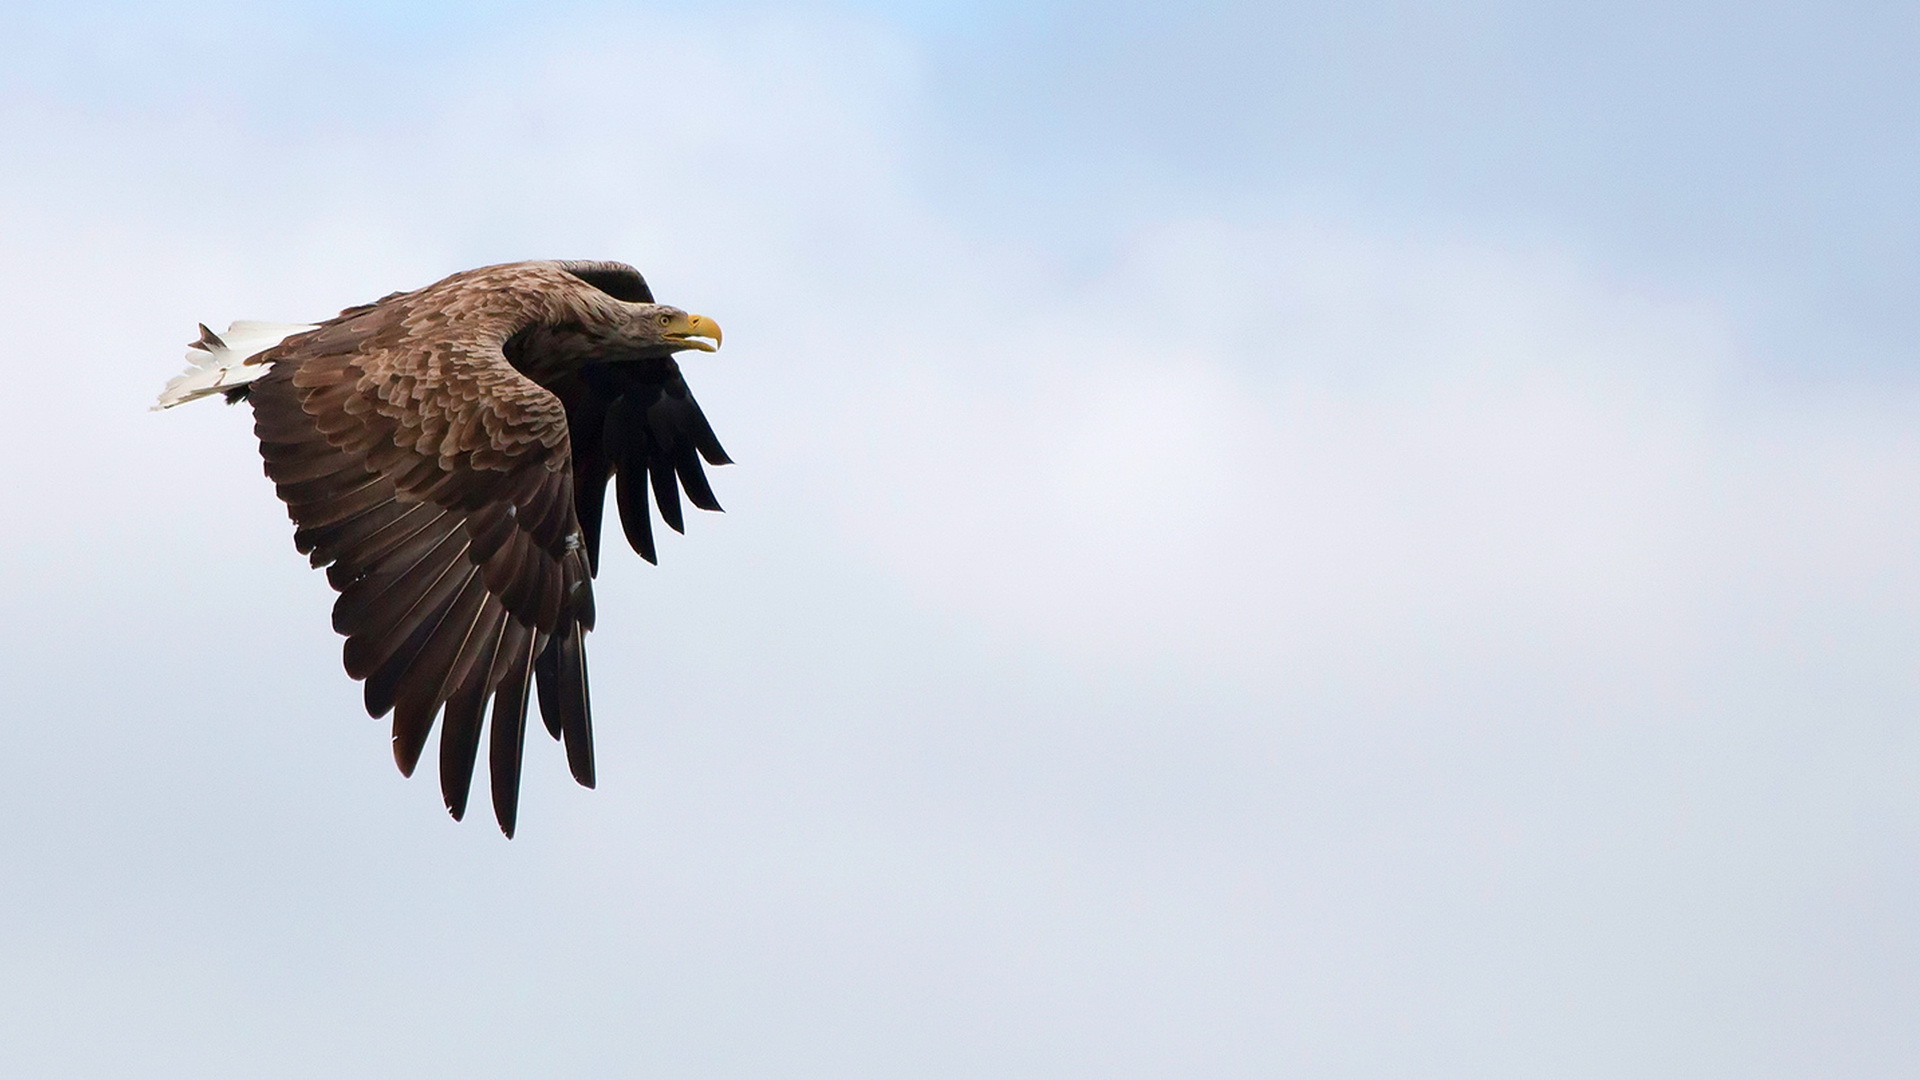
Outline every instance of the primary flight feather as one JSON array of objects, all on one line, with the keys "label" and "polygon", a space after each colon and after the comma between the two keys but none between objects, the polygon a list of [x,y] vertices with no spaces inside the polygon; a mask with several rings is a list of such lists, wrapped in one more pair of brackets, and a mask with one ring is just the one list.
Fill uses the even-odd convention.
[{"label": "primary flight feather", "polygon": [[514,835],[523,738],[531,693],[579,784],[594,786],[594,762],[583,636],[595,623],[591,581],[596,571],[605,489],[612,478],[624,534],[641,557],[655,562],[647,492],[669,528],[683,530],[680,493],[701,510],[720,510],[701,465],[730,462],[682,378],[673,353],[717,348],[722,334],[713,320],[658,303],[636,269],[613,262],[539,261],[483,267],[345,311],[318,325],[236,322],[225,336],[206,329],[189,349],[193,367],[167,384],[156,409],[215,394],[251,402],[265,468],[296,527],[294,541],[340,594],[332,612],[349,676],[364,681],[366,709],[375,718],[393,712],[393,750],[401,772],[411,775],[440,716],[439,767],[444,803],[461,819],[490,702],[489,761],[493,808],[503,833]]}]

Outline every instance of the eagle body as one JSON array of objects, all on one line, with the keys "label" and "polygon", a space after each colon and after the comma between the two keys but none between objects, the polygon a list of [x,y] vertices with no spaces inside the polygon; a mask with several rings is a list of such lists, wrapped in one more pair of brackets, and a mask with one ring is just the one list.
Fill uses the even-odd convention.
[{"label": "eagle body", "polygon": [[594,764],[584,639],[595,618],[592,596],[606,489],[612,479],[624,533],[639,555],[655,561],[647,493],[670,528],[683,530],[680,493],[700,509],[720,510],[701,465],[730,463],[681,376],[674,353],[715,348],[721,331],[710,319],[656,303],[639,272],[619,263],[546,261],[484,267],[350,309],[319,325],[238,323],[225,339],[203,328],[193,369],[167,386],[160,408],[214,393],[250,401],[266,470],[295,525],[295,543],[340,594],[332,613],[349,675],[363,682],[369,715],[393,715],[392,744],[400,771],[411,776],[438,716],[442,797],[455,819],[463,817],[483,727],[487,725],[492,802],[502,832],[514,833],[525,721],[534,695],[547,729],[562,742],[575,780],[593,787]]}]

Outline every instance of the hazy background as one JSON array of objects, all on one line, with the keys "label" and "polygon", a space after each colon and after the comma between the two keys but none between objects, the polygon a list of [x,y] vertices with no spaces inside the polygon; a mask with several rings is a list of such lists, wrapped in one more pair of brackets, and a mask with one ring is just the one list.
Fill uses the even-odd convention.
[{"label": "hazy background", "polygon": [[[686,5],[7,5],[0,13],[0,315],[6,327],[0,587],[9,616],[0,678],[0,1072],[10,1076],[319,1077],[1912,1077],[1920,1058],[1920,12],[1910,4],[1663,3]],[[294,552],[241,408],[144,412],[202,320],[309,319],[476,264],[527,257],[619,258],[641,267],[663,298],[720,320],[728,346],[685,366],[737,466],[714,475],[728,515],[698,515],[653,568],[610,548],[592,646],[602,789],[576,790],[544,735],[531,745],[518,840],[445,817],[430,764],[406,782],[340,666],[325,583]]]}]

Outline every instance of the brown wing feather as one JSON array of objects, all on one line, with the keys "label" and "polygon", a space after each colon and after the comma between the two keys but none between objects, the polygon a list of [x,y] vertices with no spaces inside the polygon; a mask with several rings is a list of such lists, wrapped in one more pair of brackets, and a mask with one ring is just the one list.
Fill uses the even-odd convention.
[{"label": "brown wing feather", "polygon": [[341,592],[333,613],[349,675],[366,681],[367,708],[374,717],[393,711],[395,760],[410,774],[443,708],[440,762],[443,794],[454,817],[462,816],[488,702],[493,700],[492,789],[496,816],[508,836],[514,831],[522,738],[530,683],[538,680],[548,725],[565,738],[572,773],[590,787],[593,771],[582,630],[591,624],[590,567],[576,518],[565,411],[554,395],[511,368],[486,325],[469,340],[449,335],[446,309],[463,298],[420,291],[347,311],[341,318],[282,346],[251,394],[265,466],[296,525],[296,544]]}]

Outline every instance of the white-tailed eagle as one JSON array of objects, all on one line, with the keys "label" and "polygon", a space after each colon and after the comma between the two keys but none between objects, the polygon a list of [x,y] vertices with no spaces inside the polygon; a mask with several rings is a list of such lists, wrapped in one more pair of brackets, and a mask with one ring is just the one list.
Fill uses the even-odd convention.
[{"label": "white-tailed eagle", "polygon": [[455,819],[463,817],[488,705],[491,790],[496,819],[509,838],[515,830],[523,738],[531,690],[550,734],[563,741],[573,777],[592,788],[595,774],[583,635],[595,624],[591,582],[597,567],[604,495],[611,477],[624,534],[643,559],[656,561],[647,492],[667,526],[683,532],[680,493],[701,510],[720,510],[701,465],[730,462],[682,378],[673,353],[717,348],[722,334],[713,320],[656,302],[640,273],[614,262],[538,261],[483,267],[345,311],[320,325],[236,323],[224,337],[205,329],[189,350],[194,366],[166,386],[157,409],[216,394],[251,403],[266,469],[295,526],[294,543],[340,594],[332,612],[349,676],[362,681],[369,715],[393,714],[392,747],[401,772],[411,775],[441,712],[440,777],[445,804]]}]

